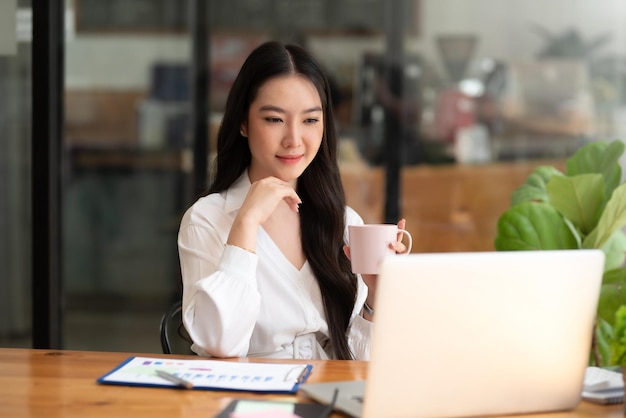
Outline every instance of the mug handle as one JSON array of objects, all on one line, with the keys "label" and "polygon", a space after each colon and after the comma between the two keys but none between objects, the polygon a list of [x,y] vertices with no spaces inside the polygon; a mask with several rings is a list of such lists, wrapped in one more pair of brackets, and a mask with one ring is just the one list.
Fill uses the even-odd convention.
[{"label": "mug handle", "polygon": [[398,228],[398,233],[401,233],[405,235],[408,239],[408,243],[407,250],[403,255],[407,255],[411,252],[412,246],[412,237],[410,233],[407,230]]}]

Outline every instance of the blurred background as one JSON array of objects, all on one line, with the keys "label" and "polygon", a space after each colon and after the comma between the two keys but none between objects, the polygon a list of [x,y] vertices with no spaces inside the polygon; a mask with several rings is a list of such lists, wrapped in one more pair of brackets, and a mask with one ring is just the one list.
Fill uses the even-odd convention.
[{"label": "blurred background", "polygon": [[[181,291],[176,238],[180,217],[198,196],[197,169],[209,181],[216,135],[228,91],[246,55],[261,42],[272,39],[301,44],[315,53],[331,80],[340,140],[340,163],[348,201],[368,222],[394,222],[402,215],[414,239],[413,252],[492,251],[498,217],[509,205],[511,193],[535,166],[548,163],[563,168],[565,159],[586,142],[626,138],[626,3],[620,0],[277,0],[205,1],[201,19],[191,19],[197,6],[190,0],[66,0],[64,7],[64,48],[62,152],[60,158],[62,192],[61,213],[62,316],[61,331],[64,349],[159,352],[158,325],[163,310]],[[33,242],[40,235],[33,228],[31,180],[39,168],[32,164],[32,13],[30,0],[4,0],[0,6],[0,346],[31,347],[32,341]],[[194,93],[207,99],[205,147],[194,141]],[[209,71],[206,91],[195,91],[191,70],[198,47]],[[204,149],[209,156],[204,168],[194,153]],[[192,29],[192,21],[202,23],[201,40]]]}]

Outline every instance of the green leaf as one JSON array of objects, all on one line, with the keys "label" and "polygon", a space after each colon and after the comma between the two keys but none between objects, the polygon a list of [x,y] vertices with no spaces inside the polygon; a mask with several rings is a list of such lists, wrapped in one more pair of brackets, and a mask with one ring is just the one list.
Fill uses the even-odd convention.
[{"label": "green leaf", "polygon": [[548,202],[548,196],[546,192],[546,185],[554,175],[563,176],[563,173],[551,166],[538,166],[530,174],[523,185],[519,187],[513,192],[512,197],[511,204],[514,205],[524,202],[531,201],[544,202]]},{"label": "green leaf", "polygon": [[502,214],[498,222],[496,239],[494,243],[496,250],[540,250],[573,249],[578,248],[577,240],[559,212],[547,203],[539,202],[524,202],[510,208]]},{"label": "green leaf", "polygon": [[558,176],[554,176],[547,185],[547,192],[550,204],[558,210],[564,217],[569,219],[585,236],[594,229],[602,212],[604,201],[604,183],[602,175],[598,174],[584,174],[572,177]]},{"label": "green leaf", "polygon": [[626,182],[615,189],[602,214],[595,229],[583,240],[583,248],[602,248],[613,234],[618,230],[626,226]]},{"label": "green leaf", "polygon": [[615,140],[610,142],[602,141],[591,142],[582,147],[571,157],[566,161],[566,174],[569,176],[574,176],[582,174],[598,173],[603,175],[605,182],[605,194],[606,198],[610,197],[613,191],[620,184],[621,178],[621,167],[619,163],[619,159],[624,152],[625,146],[623,142],[619,140]]},{"label": "green leaf", "polygon": [[603,285],[616,284],[622,284],[626,283],[626,267],[621,267],[612,269],[605,271],[603,276],[602,283]]},{"label": "green leaf", "polygon": [[[626,260],[626,234],[621,230],[617,230],[607,241],[601,248],[605,255],[605,271],[609,271],[617,268],[623,265]],[[625,280],[626,282],[626,275]]]},{"label": "green leaf", "polygon": [[626,267],[621,267],[612,269],[604,272],[598,305],[597,312],[598,317],[610,325],[614,324],[617,310],[626,302]]},{"label": "green leaf", "polygon": [[621,365],[626,364],[626,306],[622,306],[615,312],[613,329],[611,341],[611,349],[612,353],[611,360],[612,363]]},{"label": "green leaf", "polygon": [[[602,285],[599,299],[597,312],[599,317],[611,324],[613,324],[615,320],[615,313],[626,301],[626,287],[621,277],[620,277],[613,281]],[[617,276],[620,274],[616,273],[614,274]]]},{"label": "green leaf", "polygon": [[601,367],[610,365],[611,353],[611,343],[613,339],[613,329],[611,324],[599,317],[596,323],[595,332],[596,338],[596,342],[600,356],[600,364],[596,364],[590,361],[590,365]]}]

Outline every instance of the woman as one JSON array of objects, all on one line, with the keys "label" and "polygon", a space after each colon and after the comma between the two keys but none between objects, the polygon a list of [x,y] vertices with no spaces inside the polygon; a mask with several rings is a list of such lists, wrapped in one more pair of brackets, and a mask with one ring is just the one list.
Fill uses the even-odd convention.
[{"label": "woman", "polygon": [[[192,348],[197,354],[218,357],[243,357],[368,359],[371,327],[370,316],[362,311],[366,299],[373,305],[373,291],[369,294],[363,279],[352,274],[346,244],[347,224],[363,224],[362,219],[346,205],[336,157],[337,141],[334,127],[329,86],[320,68],[309,53],[297,46],[268,42],[255,49],[244,63],[230,91],[218,137],[216,174],[207,195],[199,199],[183,216],[179,233],[179,248],[183,281],[183,321],[194,343]],[[392,243],[392,247],[401,253],[404,247],[401,243]],[[376,277],[367,277],[371,286],[375,284]]]}]

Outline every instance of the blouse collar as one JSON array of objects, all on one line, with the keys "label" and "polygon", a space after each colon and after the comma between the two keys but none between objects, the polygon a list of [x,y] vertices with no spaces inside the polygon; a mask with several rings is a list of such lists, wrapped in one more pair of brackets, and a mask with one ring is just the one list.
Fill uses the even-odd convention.
[{"label": "blouse collar", "polygon": [[226,192],[225,201],[225,208],[226,212],[229,212],[240,209],[242,205],[249,190],[251,186],[248,174],[247,168],[241,175],[231,186]]}]

